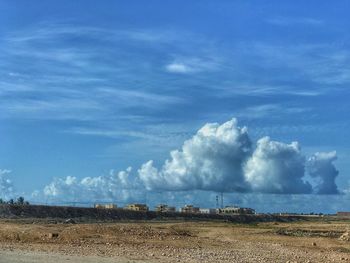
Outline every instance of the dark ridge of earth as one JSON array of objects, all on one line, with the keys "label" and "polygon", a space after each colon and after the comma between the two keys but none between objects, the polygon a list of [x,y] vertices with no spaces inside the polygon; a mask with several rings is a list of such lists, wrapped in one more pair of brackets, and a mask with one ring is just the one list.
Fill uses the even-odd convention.
[{"label": "dark ridge of earth", "polygon": [[230,215],[208,214],[193,214],[176,212],[168,213],[161,213],[153,211],[144,212],[121,209],[105,209],[76,207],[55,206],[33,205],[14,205],[2,204],[0,207],[0,218],[7,219],[26,219],[30,218],[43,219],[54,219],[60,221],[69,219],[73,219],[78,222],[114,221],[143,220],[169,220],[212,221],[210,220],[218,221],[242,223],[267,222],[289,222],[303,220],[307,220],[307,217],[290,215],[292,216],[281,216],[268,214],[250,215]]}]

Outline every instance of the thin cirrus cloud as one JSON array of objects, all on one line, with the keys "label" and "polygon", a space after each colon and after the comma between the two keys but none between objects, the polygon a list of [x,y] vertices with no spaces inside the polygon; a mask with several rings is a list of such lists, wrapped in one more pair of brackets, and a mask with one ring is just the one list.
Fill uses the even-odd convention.
[{"label": "thin cirrus cloud", "polygon": [[[217,47],[203,38],[192,37],[190,42],[182,43],[180,33],[145,30],[116,30],[93,27],[80,27],[64,24],[60,25],[47,25],[13,33],[2,41],[0,56],[6,67],[0,69],[5,74],[0,87],[0,95],[13,96],[2,107],[1,116],[8,117],[43,118],[64,119],[68,116],[78,119],[85,115],[92,119],[102,116],[123,116],[124,107],[128,105],[142,114],[150,109],[155,113],[166,108],[171,110],[172,106],[187,103],[181,87],[200,86],[200,93],[195,96],[201,98],[208,94],[214,99],[228,98],[240,96],[262,97],[281,96],[315,97],[326,94],[336,87],[340,88],[349,83],[348,67],[349,55],[347,51],[326,44],[287,46],[277,46],[271,43],[237,42],[228,48],[221,46]],[[89,39],[95,45],[87,45],[82,48],[70,44],[69,39],[77,36]],[[146,48],[151,52],[155,48],[160,51],[162,59],[152,62],[142,50]],[[269,80],[264,79],[265,74],[257,74],[255,71],[258,65],[277,74],[268,74]],[[124,44],[129,41],[134,41],[133,50],[128,49]],[[172,55],[162,46],[173,45]],[[208,75],[219,74],[214,84]],[[295,81],[295,85],[285,85],[286,79]],[[26,68],[31,68],[31,79],[27,75]],[[323,56],[314,56],[315,48]],[[251,84],[251,76],[255,76],[256,80]],[[83,107],[68,106],[77,103]],[[287,66],[286,73],[279,71]],[[53,114],[41,114],[47,110]],[[180,95],[174,95],[174,89],[181,89],[175,93]],[[104,52],[95,48],[97,44]],[[35,64],[27,62],[36,60]],[[192,78],[181,78],[188,75]],[[299,83],[307,82],[308,86]],[[24,109],[29,109],[24,115]],[[158,90],[161,85],[162,93]],[[193,50],[193,46],[200,47]],[[27,98],[30,93],[31,100]],[[64,105],[68,110],[63,110]]]},{"label": "thin cirrus cloud", "polygon": [[254,106],[244,108],[238,111],[234,114],[238,117],[242,117],[248,119],[260,119],[265,117],[269,117],[270,119],[275,118],[281,118],[286,115],[291,114],[302,114],[311,110],[310,108],[302,107],[291,106],[289,107],[283,106],[279,104],[264,104],[260,105]]},{"label": "thin cirrus cloud", "polygon": [[[173,105],[187,103],[184,99],[173,96],[168,96],[139,91],[128,91],[115,89],[113,90],[107,90],[97,89],[90,94],[83,92],[77,92],[73,94],[68,91],[68,95],[74,95],[69,97],[51,97],[39,99],[15,98],[8,99],[0,105],[1,112],[0,116],[4,118],[28,118],[33,119],[90,120],[97,120],[110,115],[118,109],[121,111],[133,107],[156,110]],[[93,95],[97,93],[99,95]]]},{"label": "thin cirrus cloud", "polygon": [[82,100],[78,98],[69,98],[45,99],[35,100],[22,98],[24,99],[7,99],[5,103],[1,104],[0,108],[2,111],[0,115],[3,118],[39,119],[46,120],[44,119],[59,120],[91,120],[95,118],[105,110],[95,100],[86,99]]},{"label": "thin cirrus cloud", "polygon": [[[160,46],[175,37],[169,33],[165,34],[143,30],[111,30],[99,28],[77,27],[66,25],[46,25],[40,28],[16,32],[4,38],[0,56],[7,68],[0,68],[0,72],[4,77],[0,87],[0,96],[7,96],[7,100],[1,106],[2,110],[1,117],[5,118],[20,117],[38,119],[79,119],[85,115],[84,119],[95,119],[101,116],[116,116],[116,111],[121,118],[126,108],[132,108],[140,112],[155,111],[177,104],[187,103],[185,99],[171,94],[161,93],[153,88],[155,80],[146,78],[144,73],[155,74],[151,69],[144,52],[137,50],[146,42],[151,46]],[[69,39],[77,36],[88,38],[96,44],[79,48],[75,45],[69,45]],[[125,47],[125,41],[135,41],[135,52]],[[141,81],[134,81],[136,74],[141,77]],[[99,46],[105,52],[100,52],[95,46]],[[31,69],[30,78],[27,72],[27,68]],[[126,62],[124,56],[130,56]]]},{"label": "thin cirrus cloud", "polygon": [[124,29],[119,29],[94,26],[81,26],[64,23],[53,23],[43,22],[36,25],[10,34],[3,39],[12,44],[21,43],[29,44],[45,42],[49,44],[57,40],[61,41],[65,38],[74,36],[85,37],[92,39],[112,42],[129,40],[142,42],[170,43],[168,42],[179,41],[178,32],[162,31],[155,29],[147,29],[131,28],[126,30]]},{"label": "thin cirrus cloud", "polygon": [[137,105],[141,105],[145,107],[154,107],[155,105],[160,106],[164,106],[168,104],[179,104],[186,103],[185,99],[178,96],[170,95],[165,95],[148,92],[143,91],[131,90],[127,90],[111,88],[97,88],[96,91],[98,97],[103,97],[113,99],[118,99],[118,103],[125,105],[133,106]]},{"label": "thin cirrus cloud", "polygon": [[272,18],[265,20],[270,24],[281,26],[294,26],[298,25],[303,26],[320,26],[324,25],[324,21],[318,19],[307,17],[275,17],[273,18]]},{"label": "thin cirrus cloud", "polygon": [[245,82],[239,83],[229,81],[218,87],[215,89],[219,92],[213,96],[220,97],[233,96],[258,97],[263,97],[278,96],[282,95],[284,96],[307,97],[314,97],[326,94],[326,90],[322,89],[317,90],[315,89],[311,89],[306,90],[302,88],[296,86],[288,85],[282,85],[273,83],[269,84],[250,84],[249,81]]},{"label": "thin cirrus cloud", "polygon": [[[349,70],[348,63],[350,59],[350,53],[340,45],[325,43],[309,44],[287,45],[278,45],[263,43],[245,43],[245,46],[242,46],[242,51],[246,52],[247,56],[251,56],[256,57],[258,62],[273,71],[281,68],[285,69],[284,73],[273,77],[273,79],[280,80],[287,79],[291,82],[298,79],[301,84],[305,81],[317,84],[317,92],[327,91],[335,87],[330,85],[344,85],[349,83],[349,79],[347,74]],[[304,92],[313,92],[315,88],[310,87]]]}]

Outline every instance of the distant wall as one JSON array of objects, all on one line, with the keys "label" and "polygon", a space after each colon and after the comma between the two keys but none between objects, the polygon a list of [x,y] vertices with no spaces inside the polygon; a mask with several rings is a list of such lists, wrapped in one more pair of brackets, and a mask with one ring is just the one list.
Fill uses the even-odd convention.
[{"label": "distant wall", "polygon": [[143,212],[120,209],[102,209],[92,208],[72,207],[54,206],[32,205],[23,206],[17,205],[6,205],[0,205],[0,218],[12,219],[31,218],[60,219],[64,220],[69,218],[74,219],[79,222],[94,221],[110,221],[133,220],[200,220],[204,221],[211,220],[218,220],[242,223],[278,221],[289,221],[306,220],[300,216],[289,216],[291,217],[272,215],[230,215],[206,214],[195,213],[197,214],[173,212],[163,213],[152,211]]}]

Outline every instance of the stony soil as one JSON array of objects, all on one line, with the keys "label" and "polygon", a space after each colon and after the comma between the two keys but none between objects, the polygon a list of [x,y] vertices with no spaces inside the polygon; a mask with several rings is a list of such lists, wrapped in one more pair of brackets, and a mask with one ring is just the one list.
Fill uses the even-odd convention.
[{"label": "stony soil", "polygon": [[350,222],[342,221],[325,221],[281,223],[238,224],[214,222],[158,222],[74,224],[59,224],[43,222],[37,223],[14,220],[2,220],[0,224],[0,254],[10,251],[27,251],[53,254],[96,257],[101,258],[124,259],[137,262],[285,262],[350,262],[350,241],[340,238],[347,230]]},{"label": "stony soil", "polygon": [[73,263],[137,263],[137,261],[134,261],[123,258],[109,258],[107,257],[103,258],[96,256],[85,256],[63,255],[59,253],[46,252],[42,252],[34,251],[36,252],[29,251],[15,250],[9,251],[11,250],[0,250],[0,263],[68,263],[66,262]]}]

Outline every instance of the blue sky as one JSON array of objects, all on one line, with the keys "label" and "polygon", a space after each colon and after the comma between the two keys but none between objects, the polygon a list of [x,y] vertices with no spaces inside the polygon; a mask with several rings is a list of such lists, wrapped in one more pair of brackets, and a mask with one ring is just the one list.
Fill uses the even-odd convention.
[{"label": "blue sky", "polygon": [[185,140],[189,139],[206,123],[223,123],[235,117],[241,126],[247,126],[252,142],[264,136],[285,143],[298,141],[305,157],[319,151],[326,152],[336,150],[338,159],[334,163],[339,171],[336,182],[340,191],[349,190],[350,170],[349,132],[350,36],[349,1],[269,1],[265,3],[254,1],[103,1],[9,1],[0,2],[0,169],[12,171],[6,174],[11,180],[17,192],[29,195],[35,190],[40,191],[55,179],[70,176],[78,178],[107,176],[111,170],[120,171],[132,166],[134,172],[149,160],[153,160],[156,167],[160,167],[173,149],[181,149]]}]

